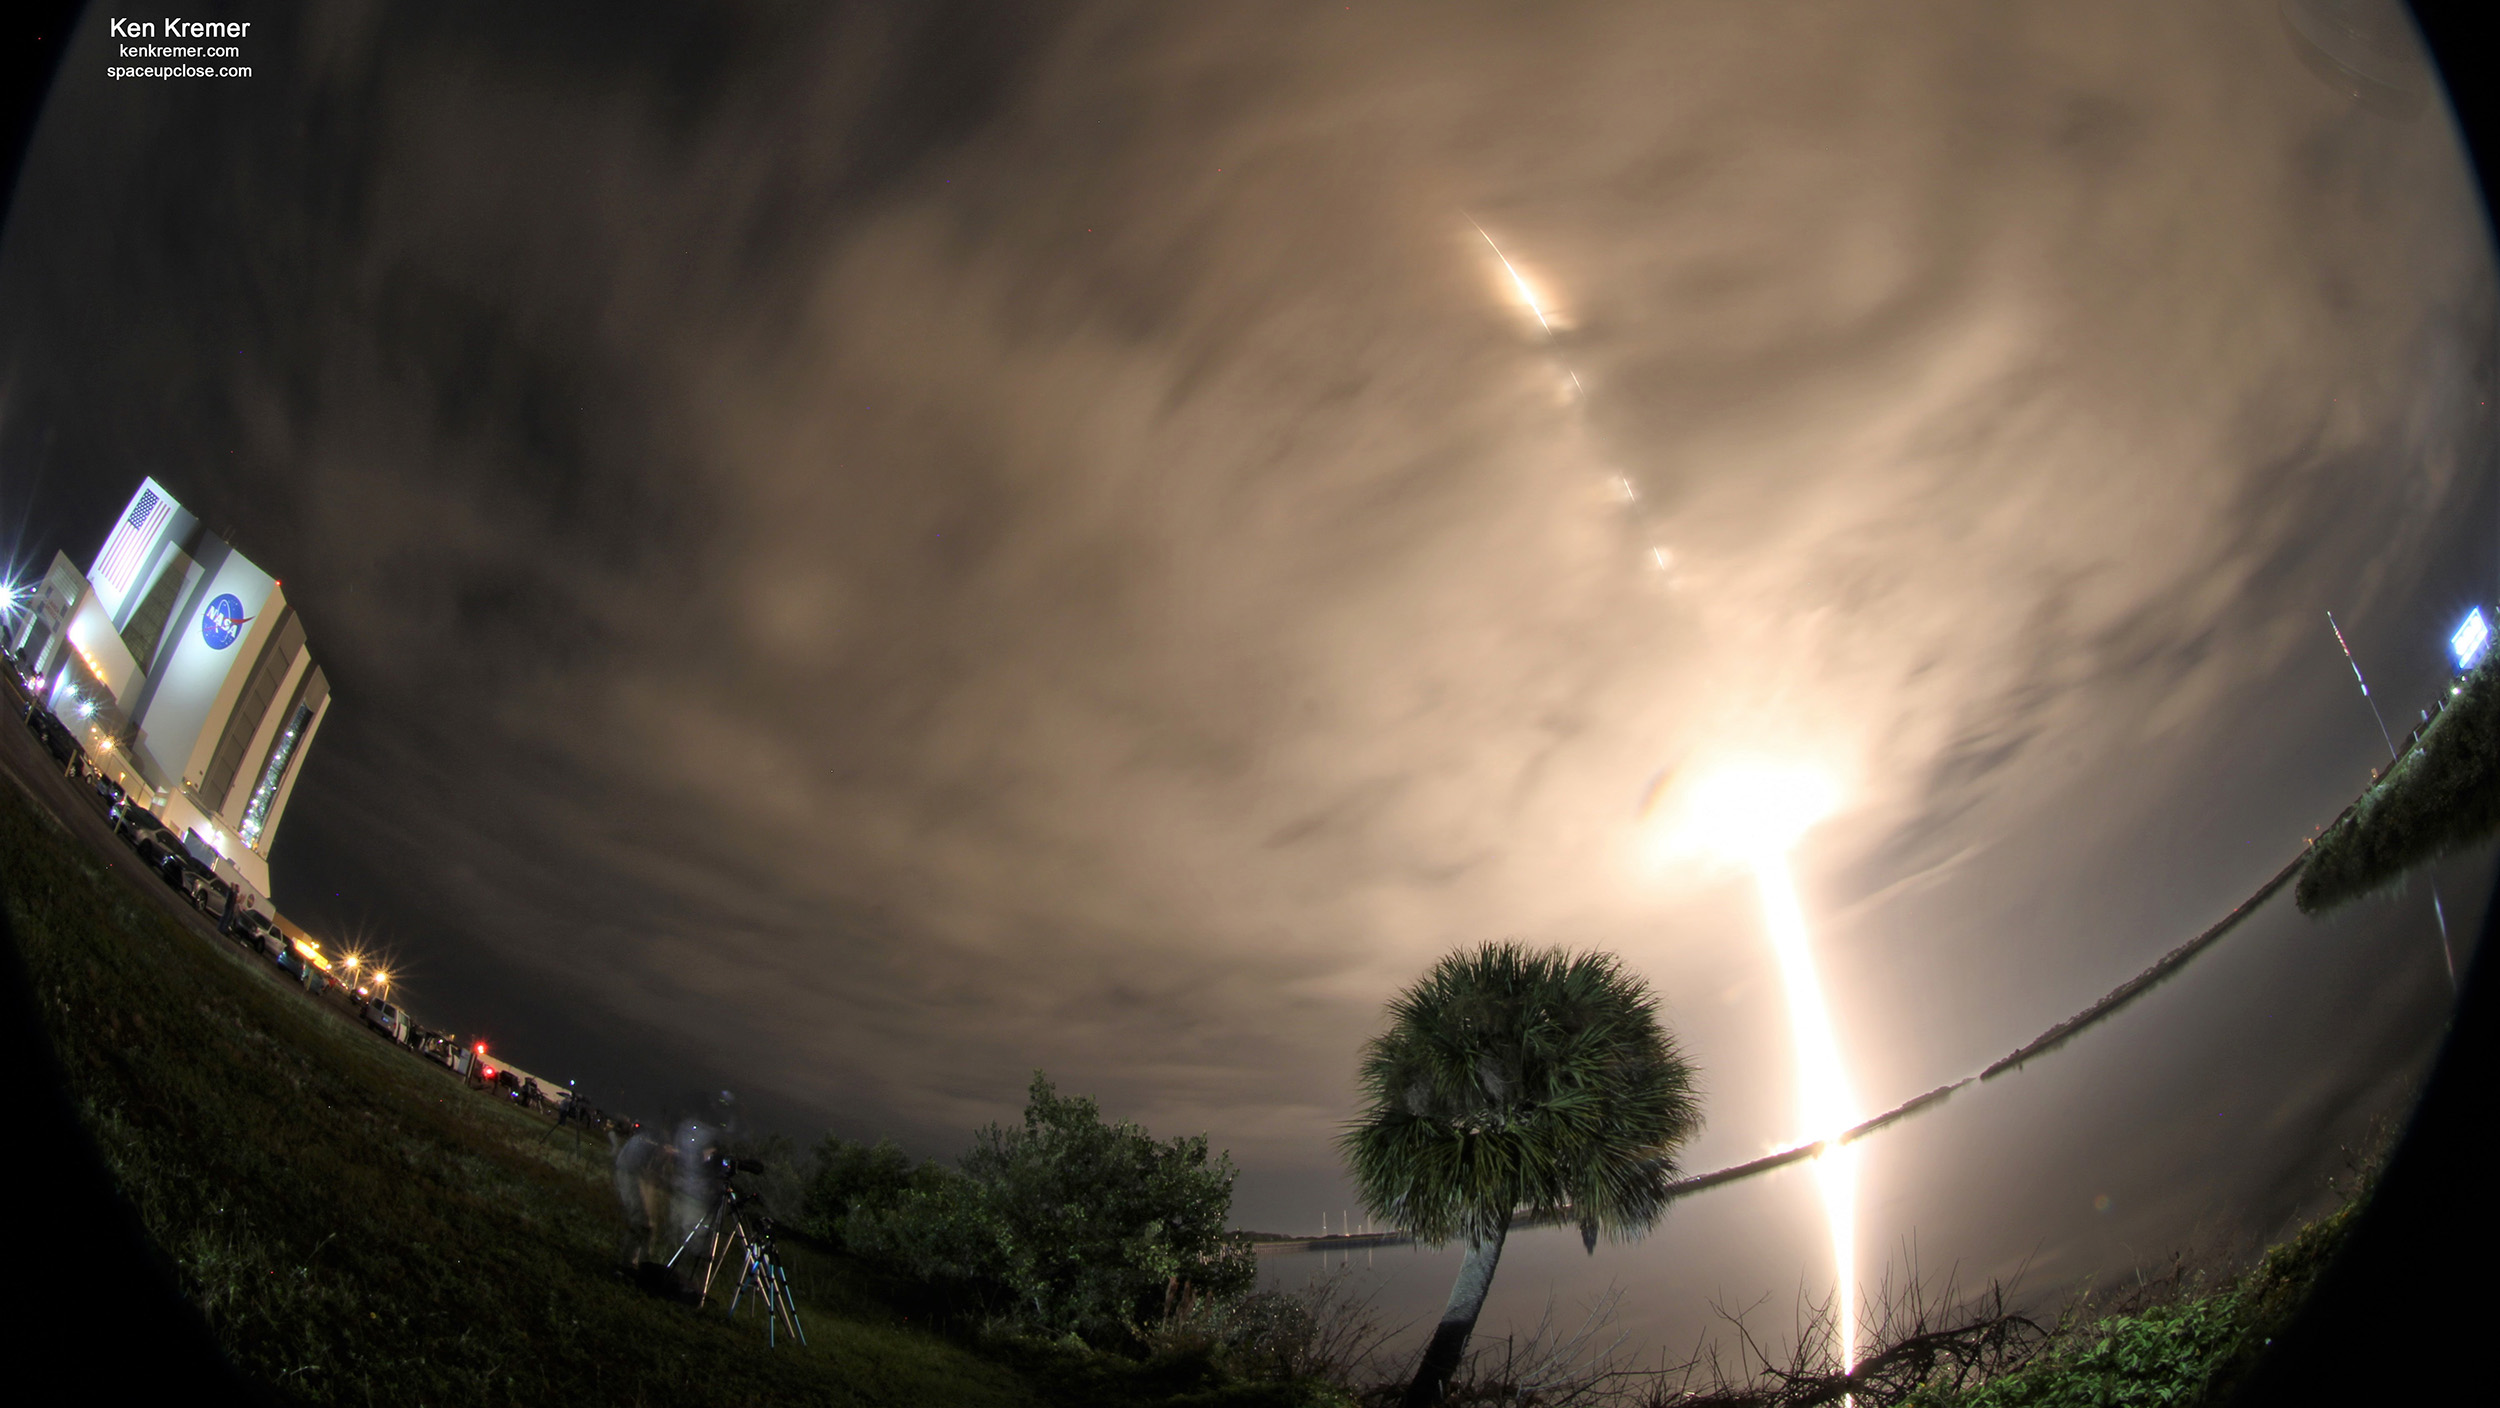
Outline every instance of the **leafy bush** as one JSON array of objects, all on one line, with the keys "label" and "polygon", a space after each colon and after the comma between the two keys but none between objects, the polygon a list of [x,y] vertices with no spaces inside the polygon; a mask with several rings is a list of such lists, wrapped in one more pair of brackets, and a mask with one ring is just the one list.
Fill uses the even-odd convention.
[{"label": "leafy bush", "polygon": [[2030,1364],[1965,1392],[1932,1387],[1909,1398],[1912,1408],[2195,1408],[2226,1403],[2255,1365],[2265,1346],[2289,1324],[2345,1240],[2367,1193],[2268,1251],[2257,1267],[2225,1287],[2125,1314],[2116,1314],[2069,1327],[2058,1345]]},{"label": "leafy bush", "polygon": [[817,1146],[805,1177],[796,1224],[812,1235],[835,1245],[846,1245],[846,1227],[855,1213],[873,1219],[896,1209],[906,1192],[916,1188],[932,1191],[950,1175],[944,1167],[929,1161],[915,1168],[901,1149],[888,1138],[872,1145],[828,1135]]},{"label": "leafy bush", "polygon": [[[1255,1280],[1255,1267],[1246,1237],[1224,1230],[1235,1172],[1228,1156],[1213,1157],[1204,1135],[1159,1142],[1135,1123],[1105,1122],[1092,1098],[1063,1096],[1037,1071],[1021,1128],[986,1127],[952,1174],[916,1172],[887,1206],[855,1199],[841,1229],[845,1246],[885,1260],[947,1293],[960,1307],[1014,1332],[1074,1338],[1099,1346],[1137,1344],[1179,1284],[1217,1302],[1242,1295]],[[860,1187],[874,1191],[895,1165],[872,1151],[859,1161]]]},{"label": "leafy bush", "polygon": [[1165,1315],[1144,1334],[1144,1348],[1153,1356],[1201,1355],[1225,1374],[1238,1380],[1279,1382],[1321,1377],[1316,1352],[1321,1327],[1313,1305],[1304,1296],[1272,1291],[1203,1301],[1177,1281],[1170,1284]]},{"label": "leafy bush", "polygon": [[2242,1328],[2237,1296],[2226,1293],[2153,1308],[2140,1314],[2107,1318],[2094,1327],[2095,1338],[2072,1351],[1986,1384],[1968,1396],[1952,1400],[1963,1408],[2136,1408],[2199,1402],[2214,1368],[2236,1345]]},{"label": "leafy bush", "polygon": [[1244,1379],[1290,1380],[1313,1375],[1317,1367],[1313,1361],[1319,1326],[1312,1307],[1301,1298],[1286,1293],[1263,1292],[1220,1304],[1211,1319],[1223,1364]]}]

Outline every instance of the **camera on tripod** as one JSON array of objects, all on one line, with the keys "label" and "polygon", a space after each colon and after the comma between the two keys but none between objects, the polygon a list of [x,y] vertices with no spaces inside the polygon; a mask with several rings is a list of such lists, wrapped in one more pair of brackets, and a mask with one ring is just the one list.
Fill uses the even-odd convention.
[{"label": "camera on tripod", "polygon": [[750,1158],[736,1158],[725,1152],[714,1151],[702,1162],[708,1177],[717,1181],[719,1188],[744,1200],[751,1195],[738,1192],[730,1180],[739,1174],[761,1175],[767,1171],[762,1160]]},{"label": "camera on tripod", "polygon": [[805,1339],[787,1272],[773,1243],[774,1224],[757,1203],[731,1181],[739,1173],[762,1174],[766,1168],[760,1160],[734,1157],[715,1148],[704,1161],[719,1180],[719,1195],[711,1210],[689,1232],[667,1264],[673,1267],[691,1252],[703,1265],[697,1304],[707,1301],[716,1275],[734,1252],[741,1269],[728,1309],[733,1316],[746,1294],[753,1291],[764,1311],[769,1344],[774,1343],[776,1328],[784,1328],[804,1345]]}]

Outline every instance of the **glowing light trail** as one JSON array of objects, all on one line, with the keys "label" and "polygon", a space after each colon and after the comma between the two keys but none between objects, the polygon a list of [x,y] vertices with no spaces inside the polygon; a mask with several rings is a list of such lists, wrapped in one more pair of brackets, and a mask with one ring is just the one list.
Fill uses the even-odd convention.
[{"label": "glowing light trail", "polygon": [[1783,1148],[1744,1163],[1683,1179],[1672,1186],[1670,1196],[1680,1197],[1816,1157],[1835,1144],[1846,1145],[1940,1103],[1966,1087],[2019,1071],[2028,1061],[2043,1056],[2112,1015],[2181,970],[2196,957],[2227,935],[2297,875],[2307,858],[2305,849],[2231,912],[2088,1007],[2053,1026],[2018,1049],[1981,1070],[1939,1086],[1831,1135]]},{"label": "glowing light trail", "polygon": [[[1484,239],[1510,277],[1517,292],[1535,316],[1550,340],[1553,335],[1553,329],[1532,288],[1486,231],[1470,217],[1470,223]],[[1573,378],[1576,387],[1578,382],[1575,374]]]},{"label": "glowing light trail", "polygon": [[1857,1330],[1854,1205],[1858,1153],[1845,1140],[1862,1122],[1812,956],[1810,936],[1787,857],[1805,832],[1832,811],[1837,799],[1830,781],[1808,767],[1754,760],[1703,776],[1683,798],[1683,821],[1670,836],[1671,849],[1703,851],[1750,867],[1756,883],[1768,936],[1780,971],[1794,1046],[1803,1149],[1770,1156],[1765,1168],[1806,1156],[1814,1159],[1816,1183],[1830,1232],[1836,1280],[1835,1350],[1844,1373],[1854,1369]]},{"label": "glowing light trail", "polygon": [[[1861,1121],[1812,959],[1810,939],[1789,866],[1788,851],[1804,833],[1831,810],[1836,799],[1828,780],[1809,769],[1768,762],[1728,768],[1703,780],[1687,798],[1688,821],[1677,848],[1703,850],[1752,868],[1763,906],[1766,927],[1782,976],[1796,1052],[1800,1112],[1806,1143],[1814,1148],[1816,1180],[1831,1236],[1836,1276],[1836,1348],[1844,1373],[1855,1369],[1856,1315],[1854,1199],[1858,1153],[1841,1138]],[[1556,344],[1554,327],[1534,289],[1488,232],[1469,215],[1469,222],[1501,264],[1519,298],[1536,318],[1550,349]],[[1627,475],[1616,476],[1626,504],[1638,504],[1639,494]],[[1661,571],[1671,566],[1665,548],[1652,546],[1651,557]],[[1584,405],[1587,392],[1573,369],[1562,367]]]},{"label": "glowing light trail", "polygon": [[1824,1140],[1828,1147],[1814,1159],[1814,1175],[1829,1227],[1836,1275],[1836,1348],[1843,1373],[1854,1369],[1856,1341],[1854,1198],[1859,1150],[1836,1138],[1859,1121],[1858,1106],[1849,1083],[1811,953],[1810,938],[1784,849],[1758,855],[1754,865],[1767,931],[1779,963],[1796,1051],[1800,1112],[1810,1137]]}]

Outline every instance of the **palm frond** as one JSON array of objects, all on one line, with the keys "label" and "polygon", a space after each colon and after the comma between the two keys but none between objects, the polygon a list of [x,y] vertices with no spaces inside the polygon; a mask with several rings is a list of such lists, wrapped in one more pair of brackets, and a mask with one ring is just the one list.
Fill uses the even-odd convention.
[{"label": "palm frond", "polygon": [[1366,1107],[1340,1138],[1361,1199],[1373,1214],[1432,1242],[1485,1236],[1517,1215],[1571,1215],[1590,1231],[1625,1241],[1643,1234],[1664,1211],[1678,1148],[1700,1127],[1700,1105],[1695,1073],[1659,1019],[1655,994],[1613,956],[1504,942],[1452,953],[1388,1006],[1389,1027],[1367,1044],[1359,1071]]}]

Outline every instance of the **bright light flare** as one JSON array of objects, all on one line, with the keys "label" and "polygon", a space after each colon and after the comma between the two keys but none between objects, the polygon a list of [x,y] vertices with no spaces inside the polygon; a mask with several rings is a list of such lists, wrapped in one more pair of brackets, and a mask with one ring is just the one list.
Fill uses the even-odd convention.
[{"label": "bright light flare", "polygon": [[[1780,968],[1794,1044],[1803,1140],[1830,1139],[1863,1118],[1851,1087],[1813,960],[1810,938],[1785,850],[1760,854],[1753,864],[1767,932]],[[1856,1342],[1854,1197],[1858,1151],[1852,1146],[1832,1146],[1814,1160],[1814,1174],[1830,1232],[1837,1282],[1835,1337],[1843,1373],[1854,1369]]]},{"label": "bright light flare", "polygon": [[[1535,317],[1549,338],[1553,335],[1554,329],[1533,287],[1511,262],[1488,233],[1471,219],[1471,223],[1490,248],[1508,275],[1518,296]],[[1577,386],[1576,374],[1573,379]]]},{"label": "bright light flare", "polygon": [[2451,638],[2450,645],[2459,669],[2470,669],[2480,660],[2491,640],[2491,632],[2480,607],[2475,607],[2456,629]]},{"label": "bright light flare", "polygon": [[[1662,832],[1658,858],[1662,862],[1698,857],[1751,869],[1785,994],[1794,1050],[1801,1142],[1831,1139],[1863,1118],[1852,1089],[1812,955],[1811,939],[1788,856],[1807,831],[1837,810],[1841,794],[1830,775],[1806,763],[1755,757],[1722,764],[1685,784],[1658,784],[1672,815]],[[1836,1276],[1836,1349],[1844,1372],[1854,1369],[1857,1332],[1854,1205],[1858,1151],[1833,1145],[1814,1160],[1814,1176],[1830,1233]]]},{"label": "bright light flare", "polygon": [[1723,765],[1670,793],[1673,814],[1660,839],[1661,860],[1698,855],[1719,861],[1757,867],[1765,857],[1782,857],[1806,832],[1838,808],[1839,790],[1828,774],[1809,765],[1765,759],[1747,759]]}]

